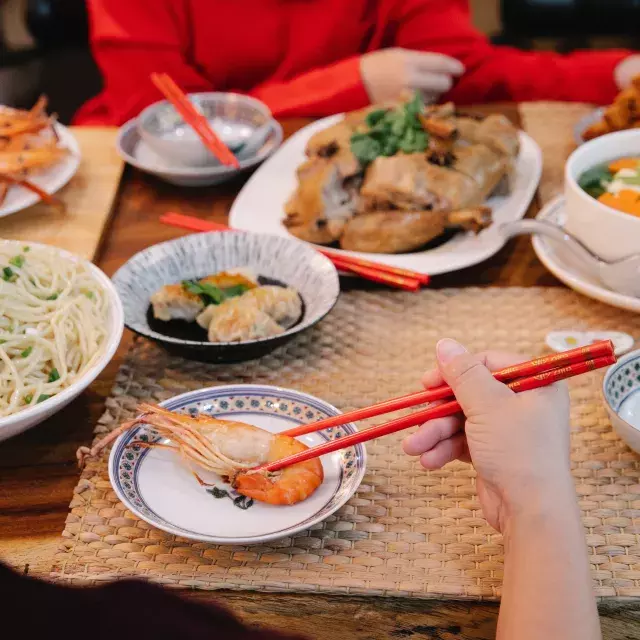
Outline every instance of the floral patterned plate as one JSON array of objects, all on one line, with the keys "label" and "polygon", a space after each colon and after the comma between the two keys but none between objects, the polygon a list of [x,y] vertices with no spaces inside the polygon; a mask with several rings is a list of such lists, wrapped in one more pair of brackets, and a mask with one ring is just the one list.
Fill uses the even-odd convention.
[{"label": "floral patterned plate", "polygon": [[[220,544],[252,544],[282,538],[308,528],[328,517],[349,500],[359,486],[365,472],[366,454],[364,446],[359,445],[324,456],[322,460],[325,477],[323,484],[306,500],[291,506],[274,506],[250,500],[238,494],[215,475],[202,473],[202,477],[215,485],[206,488],[199,485],[195,477],[175,453],[166,449],[151,449],[134,446],[136,441],[148,441],[157,437],[149,426],[143,425],[118,437],[112,449],[109,461],[110,480],[121,501],[139,517],[162,530],[191,539]],[[188,392],[165,401],[160,405],[174,411],[193,414],[202,413],[252,424],[275,433],[340,413],[336,408],[317,398],[297,391],[262,385],[229,385]],[[357,431],[355,424],[346,425],[300,437],[309,447]]]}]

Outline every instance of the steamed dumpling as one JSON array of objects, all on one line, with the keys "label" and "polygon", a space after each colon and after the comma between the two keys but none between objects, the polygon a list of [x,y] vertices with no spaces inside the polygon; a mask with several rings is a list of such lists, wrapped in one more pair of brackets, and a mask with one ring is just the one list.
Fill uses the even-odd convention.
[{"label": "steamed dumpling", "polygon": [[283,327],[288,328],[294,325],[300,318],[302,311],[302,302],[300,297],[296,290],[290,287],[270,286],[263,286],[252,289],[244,294],[242,298],[253,299],[259,309],[267,314]]},{"label": "steamed dumpling", "polygon": [[201,326],[205,326],[208,318],[208,339],[212,342],[238,342],[271,337],[283,333],[284,329],[270,316],[259,308],[254,300],[245,295],[229,299],[218,305],[211,305],[198,317],[198,321]]}]

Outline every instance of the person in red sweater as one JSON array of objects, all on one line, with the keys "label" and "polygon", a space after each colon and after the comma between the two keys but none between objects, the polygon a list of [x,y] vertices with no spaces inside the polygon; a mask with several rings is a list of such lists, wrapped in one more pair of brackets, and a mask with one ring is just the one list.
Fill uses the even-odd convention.
[{"label": "person in red sweater", "polygon": [[565,56],[546,52],[526,52],[511,48],[493,46],[471,24],[468,0],[126,0],[88,0],[93,53],[104,77],[104,92],[84,105],[76,115],[75,123],[120,125],[160,98],[149,77],[152,71],[166,72],[187,92],[220,90],[247,93],[265,102],[276,117],[299,116],[321,116],[361,108],[371,103],[396,98],[403,90],[421,90],[428,99],[448,99],[463,104],[497,101],[557,100],[608,103],[636,72],[640,72],[640,56],[622,50],[573,53]]}]

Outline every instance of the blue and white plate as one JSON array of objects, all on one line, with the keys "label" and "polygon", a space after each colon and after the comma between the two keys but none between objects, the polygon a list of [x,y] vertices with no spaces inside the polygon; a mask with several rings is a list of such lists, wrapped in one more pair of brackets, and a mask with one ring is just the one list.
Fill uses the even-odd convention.
[{"label": "blue and white plate", "polygon": [[[149,426],[143,425],[120,436],[113,446],[109,460],[109,477],[118,497],[136,515],[157,528],[186,538],[218,544],[253,544],[286,537],[308,528],[328,517],[348,501],[358,488],[365,472],[366,454],[364,446],[359,445],[321,457],[325,476],[323,484],[305,501],[289,506],[274,506],[250,500],[236,493],[213,474],[201,474],[208,482],[216,482],[214,487],[202,487],[179,457],[173,451],[130,446],[137,441],[154,439],[154,432]],[[262,385],[230,385],[204,389],[183,394],[163,402],[161,406],[177,412],[210,414],[222,419],[230,419],[254,425],[275,433],[341,413],[336,408],[317,398],[297,391]],[[301,441],[310,446],[356,432],[355,424],[348,424],[299,437]]]},{"label": "blue and white plate", "polygon": [[607,409],[614,428],[620,437],[636,452],[640,454],[640,351],[636,350],[619,359],[617,363],[609,368],[603,382],[603,393]]},{"label": "blue and white plate", "polygon": [[[338,274],[330,260],[296,240],[234,231],[193,234],[152,246],[136,254],[114,274],[113,281],[123,304],[126,326],[133,331],[157,342],[169,350],[186,358],[217,363],[237,362],[256,358],[264,355],[318,322],[329,313],[337,301],[340,290]],[[154,320],[149,310],[151,295],[163,286],[234,269],[248,267],[267,282],[288,286],[296,289],[303,302],[303,313],[298,322],[283,333],[273,337],[232,343],[215,343],[177,336],[164,322]],[[188,330],[184,336],[193,336]]]}]

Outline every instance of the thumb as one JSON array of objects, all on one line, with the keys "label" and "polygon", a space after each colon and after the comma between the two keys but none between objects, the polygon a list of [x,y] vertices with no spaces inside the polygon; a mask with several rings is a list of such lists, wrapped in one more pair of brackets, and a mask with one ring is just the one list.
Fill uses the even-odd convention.
[{"label": "thumb", "polygon": [[496,404],[512,396],[513,392],[506,386],[495,379],[481,358],[467,351],[465,347],[451,339],[444,339],[439,341],[436,347],[438,366],[446,383],[451,387],[457,400],[468,418],[472,415],[482,413],[491,408],[495,408]]}]

